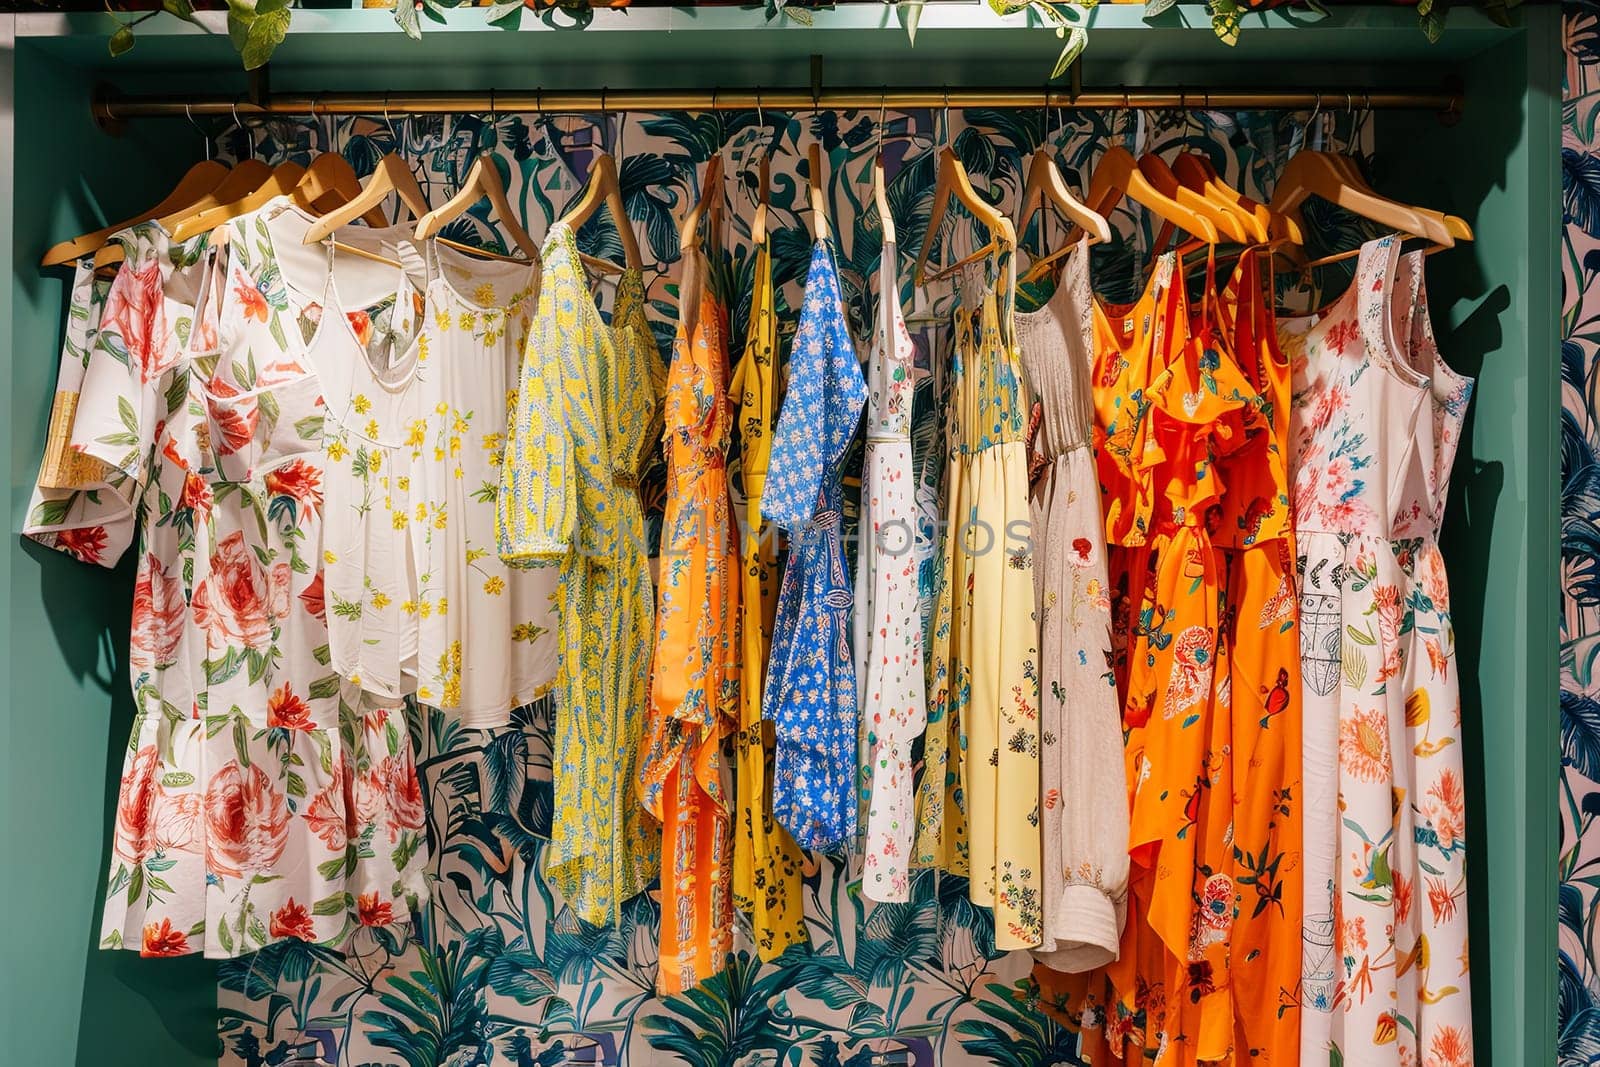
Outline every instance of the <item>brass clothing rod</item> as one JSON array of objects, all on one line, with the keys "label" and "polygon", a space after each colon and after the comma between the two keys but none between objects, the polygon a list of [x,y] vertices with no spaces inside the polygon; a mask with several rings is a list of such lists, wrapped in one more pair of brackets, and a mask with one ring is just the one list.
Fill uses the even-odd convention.
[{"label": "brass clothing rod", "polygon": [[920,108],[1057,108],[1082,110],[1163,109],[1267,110],[1414,109],[1456,115],[1461,109],[1461,94],[1442,90],[1251,89],[1129,88],[1083,90],[1027,88],[837,88],[813,92],[793,89],[505,90],[450,92],[330,92],[314,94],[272,94],[257,102],[241,96],[122,95],[104,86],[94,96],[92,106],[97,122],[112,123],[131,118],[220,116],[401,115],[456,113],[751,110],[804,111],[815,109]]}]

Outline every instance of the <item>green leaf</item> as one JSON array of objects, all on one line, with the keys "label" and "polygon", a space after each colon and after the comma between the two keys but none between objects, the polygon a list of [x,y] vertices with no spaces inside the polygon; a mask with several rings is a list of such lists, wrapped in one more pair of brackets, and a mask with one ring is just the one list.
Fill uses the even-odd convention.
[{"label": "green leaf", "polygon": [[29,524],[35,526],[51,526],[58,525],[64,521],[68,513],[71,498],[63,499],[42,501],[33,511],[29,519]]},{"label": "green leaf", "polygon": [[126,24],[121,24],[108,40],[108,52],[113,57],[117,57],[131,50],[134,45],[134,35],[130,26]]},{"label": "green leaf", "polygon": [[181,19],[198,24],[191,0],[162,0],[162,9],[167,12]]},{"label": "green leaf", "polygon": [[409,0],[395,0],[394,17],[396,23],[409,38],[420,41],[422,37],[416,6]]},{"label": "green leaf", "polygon": [[897,15],[907,34],[909,44],[914,47],[917,30],[923,11],[924,4],[923,0],[903,0],[895,6]]},{"label": "green leaf", "polygon": [[311,699],[329,699],[339,695],[340,681],[338,674],[332,674],[311,682],[307,693]]},{"label": "green leaf", "polygon": [[250,27],[255,17],[254,4],[242,4],[235,0],[229,0],[229,11],[227,23],[230,42],[236,52],[242,53],[248,41]]},{"label": "green leaf", "polygon": [[248,768],[251,764],[248,749],[248,735],[244,716],[240,715],[234,719],[233,738],[237,758],[241,768]]},{"label": "green leaf", "polygon": [[1419,17],[1419,25],[1430,44],[1436,44],[1442,35],[1445,21],[1445,12],[1438,10],[1434,10],[1425,15]]},{"label": "green leaf", "polygon": [[119,396],[117,400],[119,416],[122,423],[132,434],[137,435],[139,429],[137,416],[131,403],[125,396]]},{"label": "green leaf", "polygon": [[522,0],[503,0],[494,4],[486,12],[486,21],[490,24],[497,24],[509,19],[504,28],[511,29],[517,28],[520,20],[510,18],[525,9]]},{"label": "green leaf", "polygon": [[322,434],[324,426],[324,417],[320,415],[304,416],[293,424],[297,436],[302,440],[310,441],[318,439]]},{"label": "green leaf", "polygon": [[244,47],[240,51],[245,70],[257,69],[266,64],[278,45],[284,40],[291,22],[291,12],[285,7],[262,14],[258,13],[248,25]]},{"label": "green leaf", "polygon": [[1051,79],[1059,78],[1065,73],[1082,52],[1087,43],[1087,33],[1082,27],[1074,26],[1067,31],[1064,44],[1051,75]]},{"label": "green leaf", "polygon": [[354,901],[352,895],[347,892],[336,892],[315,902],[312,909],[314,915],[327,916],[338,915],[354,907]]}]

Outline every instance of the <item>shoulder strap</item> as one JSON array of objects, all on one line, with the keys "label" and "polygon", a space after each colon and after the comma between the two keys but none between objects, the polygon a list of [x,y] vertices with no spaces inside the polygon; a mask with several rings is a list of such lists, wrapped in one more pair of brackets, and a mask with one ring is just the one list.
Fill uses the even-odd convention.
[{"label": "shoulder strap", "polygon": [[1354,283],[1356,287],[1356,308],[1359,327],[1370,358],[1376,363],[1389,367],[1399,353],[1392,342],[1393,333],[1389,316],[1399,260],[1400,242],[1396,236],[1391,235],[1366,243],[1361,247]]}]

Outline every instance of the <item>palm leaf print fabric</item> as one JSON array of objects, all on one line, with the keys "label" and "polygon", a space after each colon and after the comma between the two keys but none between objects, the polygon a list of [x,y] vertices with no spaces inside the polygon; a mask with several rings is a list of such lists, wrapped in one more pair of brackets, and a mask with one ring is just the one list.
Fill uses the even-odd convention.
[{"label": "palm leaf print fabric", "polygon": [[[720,1065],[738,1060],[791,1067],[895,1062],[925,1067],[1078,1062],[1077,1037],[1039,1011],[1027,953],[997,951],[990,913],[970,902],[964,877],[913,869],[903,904],[863,900],[842,859],[801,852],[794,886],[808,944],[763,962],[759,930],[737,917],[729,966],[687,995],[657,996],[662,902],[658,888],[619,903],[620,919],[604,927],[587,922],[544,874],[553,817],[553,701],[518,708],[508,729],[468,730],[436,711],[410,716],[430,850],[428,891],[409,932],[363,931],[340,953],[292,943],[222,966],[219,993],[224,1065],[250,1067],[319,1055],[329,1063],[415,1067],[470,1064]],[[870,337],[883,244],[866,208],[880,125],[877,109],[786,116],[771,111],[692,114],[435,116],[386,122],[381,115],[312,122],[276,119],[224,136],[222,156],[308,162],[312,152],[336,147],[364,174],[390,149],[414,161],[418,179],[434,203],[455,190],[479,153],[493,151],[528,230],[541,238],[579,194],[596,151],[616,151],[625,201],[643,251],[642,298],[663,374],[675,331],[680,271],[677,221],[698,193],[706,161],[720,148],[728,165],[729,227],[708,267],[727,305],[729,362],[736,365],[749,330],[755,260],[748,233],[756,161],[772,146],[772,260],[779,352],[787,355],[813,250],[803,216],[805,149],[815,137],[826,152],[840,294],[854,337]],[[883,143],[902,259],[898,293],[915,346],[911,419],[918,526],[941,529],[935,439],[949,371],[950,286],[914,293],[907,263],[923,242],[939,144],[948,138],[982,191],[1014,210],[1029,152],[1048,144],[1068,175],[1086,173],[1108,143],[1170,151],[1181,143],[1206,153],[1230,183],[1261,197],[1301,134],[1306,116],[1207,113],[1186,123],[1178,113],[1148,115],[1142,125],[1123,113],[952,110],[947,135],[933,110],[884,114]],[[1114,239],[1092,249],[1095,288],[1113,300],[1133,300],[1156,233],[1148,219],[1125,207],[1113,218]],[[665,470],[653,445],[640,478],[647,546],[654,555],[660,536]],[[445,228],[445,236],[505,251],[509,244],[481,204]],[[617,230],[602,213],[574,234],[583,253],[620,260]],[[858,446],[843,460],[842,535],[848,551],[857,521]],[[745,514],[738,441],[728,459],[735,517]],[[917,586],[928,612],[936,567],[920,556]],[[618,297],[602,287],[601,316],[611,317]]]}]

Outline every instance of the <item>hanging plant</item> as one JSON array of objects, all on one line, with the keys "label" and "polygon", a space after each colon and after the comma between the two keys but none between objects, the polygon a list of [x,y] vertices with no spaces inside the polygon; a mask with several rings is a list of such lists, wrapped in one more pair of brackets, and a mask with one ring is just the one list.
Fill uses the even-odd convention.
[{"label": "hanging plant", "polygon": [[[1068,15],[1069,11],[1076,9],[1080,12],[1097,6],[1098,0],[988,0],[990,8],[998,14],[1004,16],[1027,10],[1033,10],[1063,43],[1050,77],[1052,79],[1062,76],[1087,45],[1087,31],[1075,15]],[[1169,7],[1174,0],[1165,0]]]},{"label": "hanging plant", "polygon": [[[262,67],[289,33],[293,0],[225,0],[229,37],[246,70]],[[1050,77],[1060,77],[1087,46],[1088,29],[1084,14],[1102,0],[985,0],[993,11],[1004,16],[1032,10],[1062,44]],[[509,29],[517,29],[522,11],[531,10],[548,25],[580,30],[591,24],[595,7],[626,8],[629,0],[500,0],[485,7],[487,22]],[[1228,46],[1237,43],[1246,14],[1280,6],[1290,6],[1327,14],[1329,8],[1361,0],[1204,0],[1215,35]],[[1419,26],[1431,42],[1440,39],[1450,7],[1470,2],[1500,26],[1512,25],[1512,10],[1524,0],[1396,0],[1416,7]],[[447,13],[459,7],[481,7],[481,0],[379,0],[375,6],[393,7],[396,25],[412,39],[421,39],[424,19],[444,23]],[[196,0],[160,0],[159,5],[120,22],[107,43],[112,56],[122,55],[134,47],[136,26],[164,12],[195,23]],[[781,18],[810,26],[814,9],[833,6],[826,0],[761,0],[746,6],[764,6],[769,20]],[[893,4],[913,46],[925,0],[886,0]],[[1153,18],[1175,6],[1180,0],[1143,0],[1145,18]],[[55,10],[71,4],[35,0],[25,6]],[[202,7],[223,7],[219,0],[200,0]],[[1111,0],[1136,4],[1142,0]]]}]

